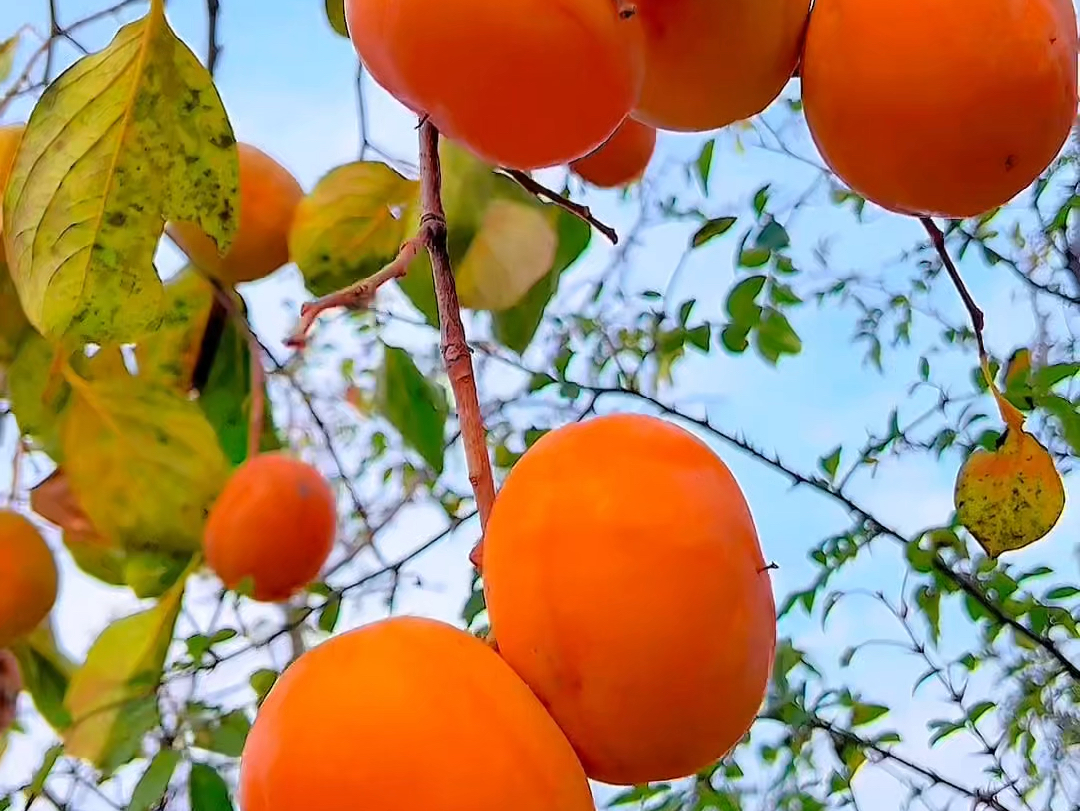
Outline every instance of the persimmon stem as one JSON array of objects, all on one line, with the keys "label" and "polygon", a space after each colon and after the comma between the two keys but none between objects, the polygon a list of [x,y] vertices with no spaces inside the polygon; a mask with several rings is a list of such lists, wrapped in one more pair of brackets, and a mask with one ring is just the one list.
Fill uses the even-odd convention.
[{"label": "persimmon stem", "polygon": [[[441,198],[442,175],[438,150],[439,132],[432,122],[425,118],[419,126],[419,155],[422,211],[420,235],[430,257],[441,331],[441,351],[446,371],[454,393],[464,446],[469,479],[476,499],[482,530],[486,528],[495,497],[494,483],[486,439],[486,432],[480,410],[471,355],[460,314],[460,306],[447,245],[447,222]],[[470,560],[477,569],[481,569],[483,538],[470,552]]]},{"label": "persimmon stem", "polygon": [[952,282],[960,296],[969,315],[979,354],[980,361],[985,361],[988,357],[984,341],[985,316],[970,293],[947,249],[944,233],[930,217],[919,217],[920,221],[930,238],[931,242]]},{"label": "persimmon stem", "polygon": [[612,244],[618,244],[618,235],[614,228],[603,223],[592,214],[590,208],[567,198],[546,187],[534,179],[527,173],[517,170],[501,168],[499,171],[515,181],[527,191],[539,198],[544,199],[583,221],[602,233]]},{"label": "persimmon stem", "polygon": [[306,345],[309,332],[320,315],[330,309],[341,308],[352,310],[365,309],[371,305],[377,291],[383,284],[406,275],[409,265],[415,257],[426,246],[422,228],[421,233],[404,242],[394,260],[372,275],[340,290],[303,305],[299,326],[285,341],[286,345],[298,349],[302,348]]}]

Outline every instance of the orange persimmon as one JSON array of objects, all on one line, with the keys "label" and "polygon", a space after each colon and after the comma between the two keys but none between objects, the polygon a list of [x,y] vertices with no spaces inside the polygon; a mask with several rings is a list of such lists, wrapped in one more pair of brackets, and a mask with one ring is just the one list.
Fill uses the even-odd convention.
[{"label": "orange persimmon", "polygon": [[817,0],[809,20],[801,69],[802,96],[809,132],[826,162],[851,189],[884,208],[899,213],[956,218],[978,215],[1007,203],[1037,178],[1064,145],[1077,112],[1077,23],[1072,4],[1064,0],[872,0]]},{"label": "orange persimmon", "polygon": [[654,152],[657,134],[654,128],[628,117],[603,144],[592,152],[577,160],[570,163],[570,169],[587,182],[600,188],[613,188],[628,185],[640,179],[644,173]]},{"label": "orange persimmon", "polygon": [[484,537],[482,564],[490,623],[501,654],[543,702],[573,744],[589,777],[612,784],[634,784],[685,777],[725,755],[749,731],[765,696],[776,644],[775,608],[770,579],[749,508],[735,477],[711,449],[689,432],[658,418],[630,414],[601,417],[555,429],[538,440],[515,464],[497,496]]},{"label": "orange persimmon", "polygon": [[46,618],[54,606],[58,593],[58,571],[52,552],[36,526],[24,516],[10,509],[0,509],[0,649],[30,633]]},{"label": "orange persimmon", "polygon": [[205,526],[203,548],[207,563],[228,588],[237,588],[248,581],[253,599],[269,602],[283,601],[313,581],[319,574],[333,547],[337,522],[336,499],[327,481],[313,466],[281,452],[261,453],[244,462],[231,476],[212,507]]},{"label": "orange persimmon", "polygon": [[289,262],[288,235],[296,208],[304,195],[303,189],[293,175],[273,158],[250,144],[239,143],[239,223],[234,239],[223,257],[214,243],[196,224],[185,222],[169,222],[166,232],[200,270],[228,285],[254,281],[264,278]]},{"label": "orange persimmon", "polygon": [[473,811],[594,811],[589,785],[571,746],[535,696],[488,645],[463,630],[436,620],[396,616],[340,634],[305,653],[283,673],[264,700],[246,740],[240,764],[239,795],[243,811],[285,811],[350,808]]},{"label": "orange persimmon", "polygon": [[621,16],[617,0],[519,0],[494,3],[489,0],[345,0],[345,11],[351,40],[368,71],[382,87],[417,114],[427,115],[438,129],[492,164],[523,170],[568,163],[598,147],[624,119],[638,98],[644,73],[641,29],[635,15]]}]

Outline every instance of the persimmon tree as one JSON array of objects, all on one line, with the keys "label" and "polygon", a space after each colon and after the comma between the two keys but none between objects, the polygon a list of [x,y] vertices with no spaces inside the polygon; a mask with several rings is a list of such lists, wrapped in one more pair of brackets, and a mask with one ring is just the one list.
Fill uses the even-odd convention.
[{"label": "persimmon tree", "polygon": [[[692,430],[723,456],[775,473],[773,503],[749,502],[755,517],[822,506],[836,529],[824,537],[760,538],[766,562],[797,544],[812,576],[776,597],[779,630],[767,696],[751,731],[732,752],[689,778],[596,790],[596,807],[677,810],[876,808],[891,796],[918,806],[1040,811],[1080,805],[1080,589],[1072,560],[1032,564],[1028,558],[1059,525],[1080,440],[1074,333],[1080,304],[1080,236],[1076,232],[1080,144],[1071,139],[1040,174],[1062,115],[1030,129],[1033,151],[997,166],[998,142],[973,144],[957,183],[874,160],[851,139],[849,105],[868,105],[895,74],[822,59],[866,19],[834,17],[806,42],[808,94],[788,83],[806,17],[763,2],[764,39],[726,35],[725,47],[769,69],[727,78],[739,90],[720,100],[695,76],[669,94],[680,59],[715,52],[707,27],[732,33],[742,3],[699,7],[673,46],[653,5],[611,1],[648,31],[641,53],[665,67],[644,80],[640,115],[595,150],[570,157],[576,145],[551,108],[535,112],[514,151],[503,150],[518,121],[419,116],[410,141],[389,149],[365,139],[358,160],[332,166],[307,190],[258,145],[258,133],[237,134],[214,78],[224,36],[218,0],[207,0],[205,54],[178,37],[160,0],[105,1],[80,20],[50,0],[47,27],[0,31],[0,176],[4,186],[0,280],[0,403],[12,473],[4,522],[19,526],[20,543],[0,547],[0,726],[0,808],[219,810],[237,807],[237,766],[258,709],[285,668],[378,598],[382,615],[393,615],[431,550],[465,538],[474,572],[452,621],[487,639],[482,533],[507,473],[550,430],[616,410],[649,413]],[[749,435],[688,395],[688,380],[718,368],[789,373],[812,317],[845,324],[864,361],[849,374],[869,380],[912,360],[908,387],[874,424],[796,464],[768,435]],[[18,514],[32,519],[66,570],[139,601],[75,655],[56,640],[65,620],[48,565],[17,550],[41,547]],[[889,508],[870,507],[878,470],[906,461],[951,471],[950,505],[927,526],[907,531],[903,492]],[[603,98],[576,84],[565,100],[568,122],[610,135],[641,68],[607,34],[593,79],[614,89]],[[337,498],[336,538],[328,558],[329,506],[306,523],[301,501],[276,500],[234,472],[281,452],[308,462],[273,474],[298,483],[321,471]],[[291,313],[292,334],[272,340],[256,330],[243,287],[289,266],[298,270],[310,300]],[[989,79],[949,124],[931,98],[918,135],[935,147],[907,158],[945,172],[965,142],[964,121],[987,124]],[[968,281],[989,272],[1023,295],[1033,328],[1017,344],[1003,345]],[[908,223],[903,252],[853,272],[825,241],[866,241],[882,221]],[[857,665],[884,659],[918,663],[908,706],[887,699]],[[775,176],[762,176],[744,201],[726,201],[724,172],[749,151],[774,153]],[[513,717],[555,741],[561,733],[503,670],[492,688],[513,696]],[[687,487],[638,493],[628,479],[626,502],[678,521]],[[279,545],[268,565],[257,546],[285,520],[303,526],[318,554]],[[426,92],[476,78],[467,60],[404,79]],[[414,40],[355,37],[376,73]],[[660,167],[657,130],[707,130]],[[812,621],[826,628],[848,619],[839,657],[808,643]],[[349,37],[345,3],[325,3],[327,41]],[[1028,169],[1039,178],[1006,206],[980,211]],[[697,635],[743,633],[759,624],[701,617]],[[456,657],[410,681],[462,684]],[[517,490],[497,541],[504,545],[531,501]],[[172,242],[191,262],[169,274],[157,265],[161,242]],[[437,530],[395,542],[413,515],[437,516]],[[408,630],[438,657],[454,646],[420,624]],[[610,222],[596,213],[606,187],[626,187]],[[669,601],[680,599],[658,548],[653,572]],[[668,284],[636,283],[627,274],[659,261]],[[564,158],[571,168],[550,186],[530,170]],[[922,701],[940,710],[924,729],[903,721]],[[903,152],[895,120],[879,118],[874,133]],[[681,248],[644,252],[658,233],[676,234]],[[573,760],[561,742],[549,751],[552,774]],[[109,38],[83,43],[86,29],[116,20]],[[311,670],[332,696],[333,659]],[[869,558],[887,561],[888,574],[864,583]],[[409,718],[398,733],[456,724]],[[281,704],[272,709],[299,730],[305,715]],[[643,594],[599,595],[611,605],[649,599]],[[565,52],[581,52],[574,26],[565,26]],[[360,67],[358,93],[383,92]],[[543,566],[542,536],[532,533],[533,567]],[[507,592],[521,628],[535,620]],[[727,288],[688,278],[702,266]],[[342,770],[365,753],[327,755]],[[683,647],[679,667],[706,666]],[[629,649],[616,667],[644,667]],[[948,74],[959,62],[927,60]],[[940,26],[968,24],[958,11]]]}]

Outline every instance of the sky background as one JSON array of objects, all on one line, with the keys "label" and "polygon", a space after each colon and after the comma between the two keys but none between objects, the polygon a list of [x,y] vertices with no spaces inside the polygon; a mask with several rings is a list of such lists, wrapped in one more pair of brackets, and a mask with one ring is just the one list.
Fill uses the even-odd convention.
[{"label": "sky background", "polygon": [[[901,417],[911,417],[927,405],[906,395],[919,359],[918,327],[935,329],[926,319],[916,321],[916,348],[889,352],[885,375],[862,364],[863,347],[851,344],[854,311],[807,306],[790,316],[806,347],[801,355],[770,369],[751,353],[735,359],[720,350],[684,361],[666,398],[779,454],[797,470],[813,471],[817,459],[843,442],[851,456],[871,431],[881,432],[892,407],[902,403]],[[223,0],[220,25],[221,55],[216,81],[238,137],[279,159],[308,191],[330,168],[357,158],[359,147],[354,50],[327,25],[320,0],[296,0],[274,4],[252,0]],[[848,526],[847,516],[819,495],[790,488],[786,480],[728,447],[714,445],[743,486],[757,522],[766,557],[780,565],[772,574],[777,600],[814,577],[806,553],[823,538]],[[868,699],[895,707],[888,724],[906,734],[905,753],[976,785],[982,778],[963,744],[938,746],[931,755],[922,748],[925,721],[942,713],[936,701],[911,697],[911,685],[925,666],[919,661],[879,649],[856,660],[842,679],[866,689]],[[917,222],[868,208],[868,224],[856,227],[849,216],[823,205],[800,215],[789,229],[802,257],[820,240],[832,239],[831,273],[881,267],[923,236]],[[948,519],[956,462],[937,464],[924,457],[882,462],[874,479],[864,476],[852,489],[861,501],[898,529],[912,533]],[[756,148],[738,150],[730,133],[718,140],[707,213],[745,215],[752,192],[771,180],[778,202],[794,200],[816,176],[812,166]],[[63,567],[56,630],[61,646],[80,657],[108,621],[131,612],[139,603],[127,592],[94,584],[75,570],[54,533],[49,535]],[[470,572],[465,558],[478,529],[471,523],[409,567],[426,585],[402,592],[397,611],[455,620],[468,593]],[[1032,310],[1006,269],[969,265],[967,283],[987,315],[990,350],[1004,356],[1034,332]],[[826,629],[796,616],[780,628],[827,663],[854,641],[898,632],[891,617],[854,602],[840,604]],[[297,270],[290,265],[266,281],[242,288],[259,333],[279,356],[304,293]],[[722,318],[723,293],[734,283],[731,257],[734,235],[696,254],[667,293],[674,304],[696,294],[701,317]],[[686,224],[655,229],[630,256],[627,285],[665,289],[688,238]],[[380,90],[367,82],[367,130],[378,148],[411,161],[415,156],[414,117]],[[1070,487],[1064,518],[1049,538],[1014,559],[1026,565],[1053,564],[1059,582],[1078,580],[1075,540],[1078,521]],[[0,764],[0,790],[25,782],[51,742],[47,728],[30,722],[31,735],[16,739]],[[388,558],[407,552],[441,528],[438,511],[419,508],[402,513],[381,544]],[[842,582],[895,595],[899,582],[896,551],[882,546],[850,568]],[[168,16],[177,33],[202,57],[205,53],[205,6],[200,0],[172,0]],[[882,770],[866,769],[856,781],[865,808],[892,811],[901,801],[896,782]],[[663,172],[700,149],[704,136],[662,134],[648,182],[664,182]],[[46,31],[45,0],[0,0],[0,40],[26,23]],[[589,254],[560,290],[558,308],[571,305],[580,280],[606,266],[611,248],[596,234]],[[611,192],[589,192],[586,200],[601,219],[623,230],[632,223],[635,209]],[[380,601],[370,598],[348,608],[339,628],[355,626],[382,614]],[[115,20],[82,29],[78,39],[93,51],[106,45],[116,28]],[[224,693],[245,679],[252,666],[247,659],[242,670],[216,672],[205,684]],[[95,0],[60,0],[62,25],[104,6]],[[954,292],[941,283],[933,306],[958,322],[963,314]],[[956,390],[965,390],[970,359],[954,362]],[[167,274],[180,266],[178,256],[166,246],[159,265]],[[15,104],[1,123],[26,119],[28,106]],[[947,630],[963,645],[963,623],[946,619]],[[796,141],[801,154],[818,160],[804,133]],[[37,45],[31,33],[20,50],[20,62]],[[8,465],[0,465],[0,491],[7,490]],[[33,707],[24,695],[21,716],[29,722]],[[10,453],[10,432],[5,432],[2,453]],[[911,269],[895,268],[900,283]]]}]

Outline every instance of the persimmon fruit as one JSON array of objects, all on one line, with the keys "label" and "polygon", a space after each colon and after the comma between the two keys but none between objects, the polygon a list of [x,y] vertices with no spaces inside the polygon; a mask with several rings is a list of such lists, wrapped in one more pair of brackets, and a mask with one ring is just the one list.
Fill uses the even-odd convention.
[{"label": "persimmon fruit", "polygon": [[802,99],[810,132],[824,160],[851,189],[887,210],[906,214],[957,218],[976,216],[1005,204],[1039,177],[1064,144],[1077,111],[1077,21],[1069,0],[873,0],[817,0],[810,17],[801,68]]},{"label": "persimmon fruit", "polygon": [[14,124],[10,125],[0,126],[0,264],[6,263],[3,235],[3,227],[2,204],[14,159],[25,128],[24,124]]},{"label": "persimmon fruit", "polygon": [[584,180],[595,186],[603,188],[614,188],[628,185],[640,179],[646,170],[654,152],[657,135],[655,128],[632,119],[628,117],[603,144],[595,150],[570,164],[570,169]]},{"label": "persimmon fruit", "polygon": [[32,632],[48,615],[55,603],[58,593],[58,571],[52,552],[36,526],[24,516],[10,509],[0,509],[0,649]]},{"label": "persimmon fruit", "polygon": [[167,232],[176,244],[201,271],[227,285],[256,281],[269,275],[289,262],[288,236],[294,214],[304,194],[302,187],[293,175],[272,157],[251,144],[238,143],[239,172],[239,223],[233,241],[222,256],[213,240],[194,223],[178,221],[168,223]]},{"label": "persimmon fruit", "polygon": [[705,131],[720,128],[761,112],[777,98],[796,70],[811,0],[636,0],[645,40],[646,74],[640,98],[632,114],[634,118],[662,129],[678,131]]},{"label": "persimmon fruit", "polygon": [[281,452],[268,452],[249,458],[232,473],[212,507],[205,525],[203,547],[206,562],[228,588],[235,589],[247,584],[251,589],[250,596],[257,601],[276,602],[285,600],[313,581],[319,574],[333,547],[337,522],[336,500],[330,485],[317,469],[305,462]]},{"label": "persimmon fruit", "polygon": [[565,164],[594,150],[615,130],[637,100],[644,75],[643,43],[636,15],[621,17],[617,0],[520,0],[498,3],[487,0],[345,0],[345,11],[350,37],[364,65],[378,84],[417,114],[426,115],[439,130],[490,163],[522,170]]},{"label": "persimmon fruit", "polygon": [[239,794],[243,811],[293,811],[297,809],[379,808],[388,811],[594,811],[591,793],[583,770],[566,738],[529,689],[487,644],[462,630],[437,620],[396,616],[337,635],[302,655],[280,676],[261,705],[240,759]]},{"label": "persimmon fruit", "polygon": [[776,642],[775,608],[770,579],[749,507],[734,476],[709,447],[685,430],[655,417],[627,414],[600,417],[555,429],[536,441],[515,464],[497,496],[484,537],[482,563],[489,619],[500,653],[543,702],[576,749],[589,777],[603,782],[628,785],[688,776],[725,755],[750,729],[766,693]]}]

